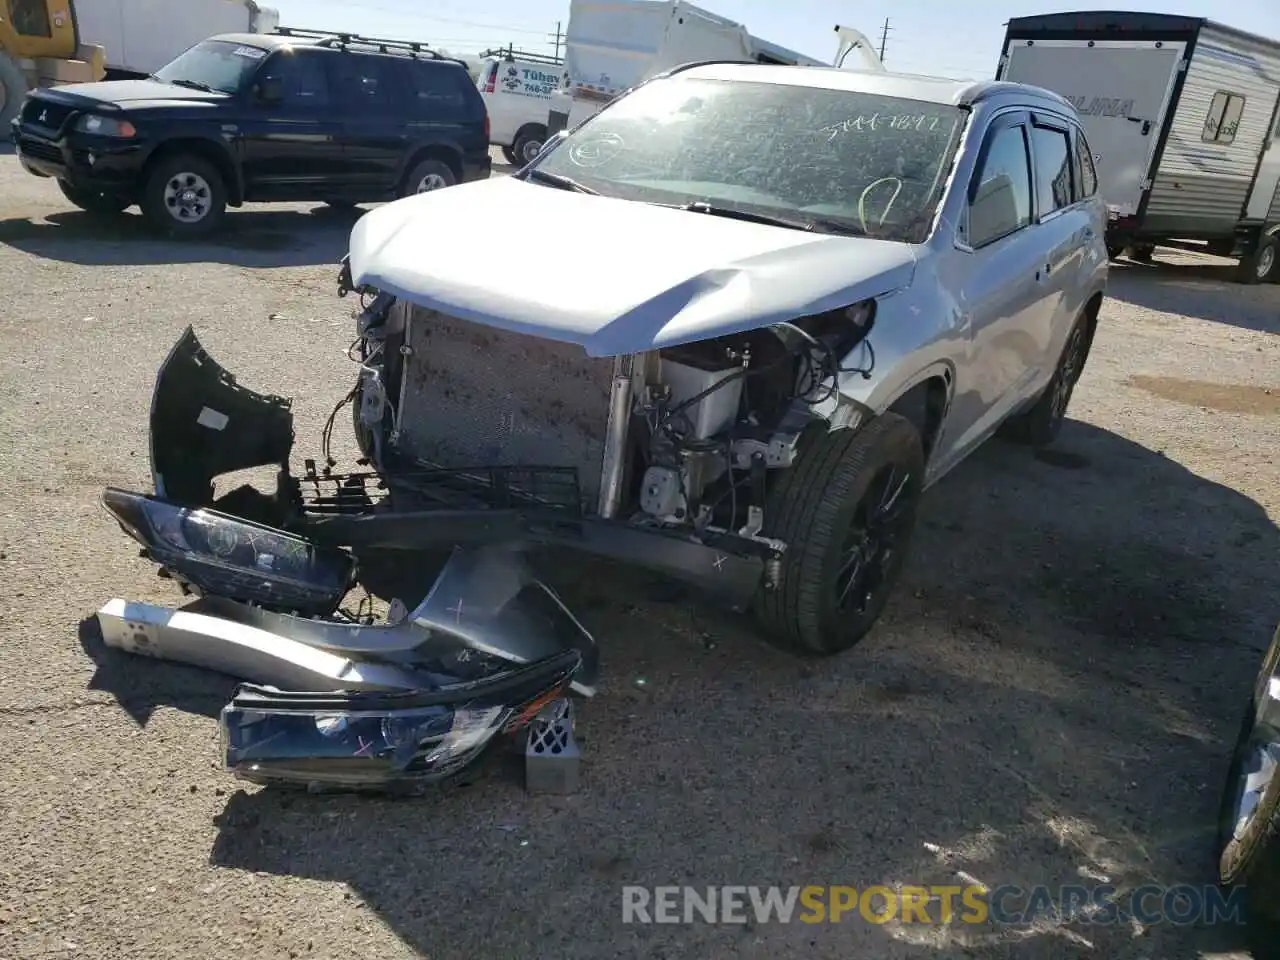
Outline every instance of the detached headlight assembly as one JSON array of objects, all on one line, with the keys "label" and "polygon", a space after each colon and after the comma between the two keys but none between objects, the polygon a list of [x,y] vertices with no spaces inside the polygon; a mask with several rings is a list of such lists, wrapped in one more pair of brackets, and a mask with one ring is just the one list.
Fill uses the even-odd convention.
[{"label": "detached headlight assembly", "polygon": [[208,593],[304,616],[324,616],[333,612],[351,587],[356,567],[350,555],[340,550],[321,548],[298,536],[203,508],[185,508],[154,497],[109,487],[102,494],[102,504],[124,531],[146,548],[152,560],[168,570],[180,580]]},{"label": "detached headlight assembly", "polygon": [[87,114],[80,117],[76,123],[76,129],[82,132],[116,138],[126,139],[135,137],[137,133],[135,126],[127,120],[116,119],[94,114]]},{"label": "detached headlight assembly", "polygon": [[582,659],[575,650],[480,679],[422,691],[325,693],[288,692],[251,684],[242,685],[220,716],[220,732],[226,767],[242,779],[261,784],[286,783],[310,787],[375,788],[436,783],[455,774],[474,761],[499,734],[511,734],[531,722],[535,715],[565,695]]}]

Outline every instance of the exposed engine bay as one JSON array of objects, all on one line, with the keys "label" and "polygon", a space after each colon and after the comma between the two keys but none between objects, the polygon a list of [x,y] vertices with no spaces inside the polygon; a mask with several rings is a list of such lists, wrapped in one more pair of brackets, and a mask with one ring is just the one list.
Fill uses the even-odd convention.
[{"label": "exposed engine bay", "polygon": [[[466,322],[365,290],[356,346],[363,371],[354,392],[356,429],[366,458],[383,477],[416,468],[460,469],[480,464],[542,464],[575,472],[582,515],[720,544],[774,559],[787,545],[768,537],[765,513],[771,472],[791,467],[802,432],[821,423],[828,428],[855,425],[861,413],[837,391],[841,374],[871,374],[875,357],[867,337],[875,321],[874,301],[734,335],[610,359],[591,359],[573,346]],[[522,490],[535,501],[545,501],[545,491]]]}]

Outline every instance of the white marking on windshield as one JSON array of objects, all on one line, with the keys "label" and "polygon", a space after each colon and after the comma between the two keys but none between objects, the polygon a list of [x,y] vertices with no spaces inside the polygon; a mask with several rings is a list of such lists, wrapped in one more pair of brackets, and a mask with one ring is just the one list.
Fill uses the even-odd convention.
[{"label": "white marking on windshield", "polygon": [[841,134],[856,131],[888,129],[898,131],[936,131],[944,119],[938,115],[922,114],[882,114],[877,112],[870,115],[862,114],[819,128],[819,132],[828,134],[827,140],[831,141]]}]

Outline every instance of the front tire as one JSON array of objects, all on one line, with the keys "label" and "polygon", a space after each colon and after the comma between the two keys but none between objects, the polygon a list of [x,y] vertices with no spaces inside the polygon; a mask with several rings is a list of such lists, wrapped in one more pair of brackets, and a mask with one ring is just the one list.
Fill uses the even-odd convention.
[{"label": "front tire", "polygon": [[755,617],[770,639],[801,654],[825,656],[843,652],[858,643],[876,622],[899,576],[914,528],[917,504],[923,487],[924,455],[921,437],[909,420],[896,414],[884,413],[860,429],[830,432],[818,427],[802,437],[794,464],[781,475],[767,499],[764,532],[787,543],[777,585],[758,594],[754,606]]},{"label": "front tire", "polygon": [[128,198],[114,194],[77,188],[65,181],[60,179],[58,183],[59,188],[68,201],[85,212],[103,216],[118,215],[133,202]]},{"label": "front tire", "polygon": [[160,159],[147,175],[141,205],[144,213],[154,226],[171,236],[182,239],[207,236],[221,225],[226,212],[227,192],[223,177],[213,164],[199,156],[180,154]]},{"label": "front tire", "polygon": [[1271,677],[1280,670],[1280,629],[1277,629],[1263,661],[1239,730],[1224,790],[1218,819],[1219,881],[1226,887],[1244,887],[1255,939],[1270,946],[1270,951],[1254,955],[1272,957],[1280,953],[1280,773],[1276,773],[1280,757],[1280,729],[1258,709],[1269,698]]}]

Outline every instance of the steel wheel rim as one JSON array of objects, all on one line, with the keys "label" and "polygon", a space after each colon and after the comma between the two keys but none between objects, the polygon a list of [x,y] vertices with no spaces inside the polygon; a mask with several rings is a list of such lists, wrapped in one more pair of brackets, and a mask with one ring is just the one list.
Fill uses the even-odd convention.
[{"label": "steel wheel rim", "polygon": [[418,183],[415,193],[421,193],[428,192],[448,186],[447,182],[442,174],[434,173],[429,173],[422,178]]},{"label": "steel wheel rim", "polygon": [[212,203],[212,191],[208,182],[198,174],[189,171],[175,174],[166,183],[164,193],[164,202],[167,210],[174,219],[184,223],[196,223],[204,219],[210,211]]},{"label": "steel wheel rim", "polygon": [[537,156],[542,147],[542,141],[532,139],[525,142],[520,155],[520,159],[526,163],[532,162]]},{"label": "steel wheel rim", "polygon": [[836,609],[862,616],[868,611],[877,595],[888,583],[887,570],[900,554],[902,537],[908,524],[914,492],[912,471],[893,463],[877,473],[857,507],[843,544],[834,586]]},{"label": "steel wheel rim", "polygon": [[1271,272],[1275,265],[1276,259],[1276,246],[1273,244],[1268,244],[1259,254],[1256,265],[1256,275],[1260,278],[1266,278]]},{"label": "steel wheel rim", "polygon": [[1063,418],[1076,382],[1080,374],[1083,331],[1078,324],[1073,330],[1064,354],[1053,396],[1052,412],[1055,420]]}]

